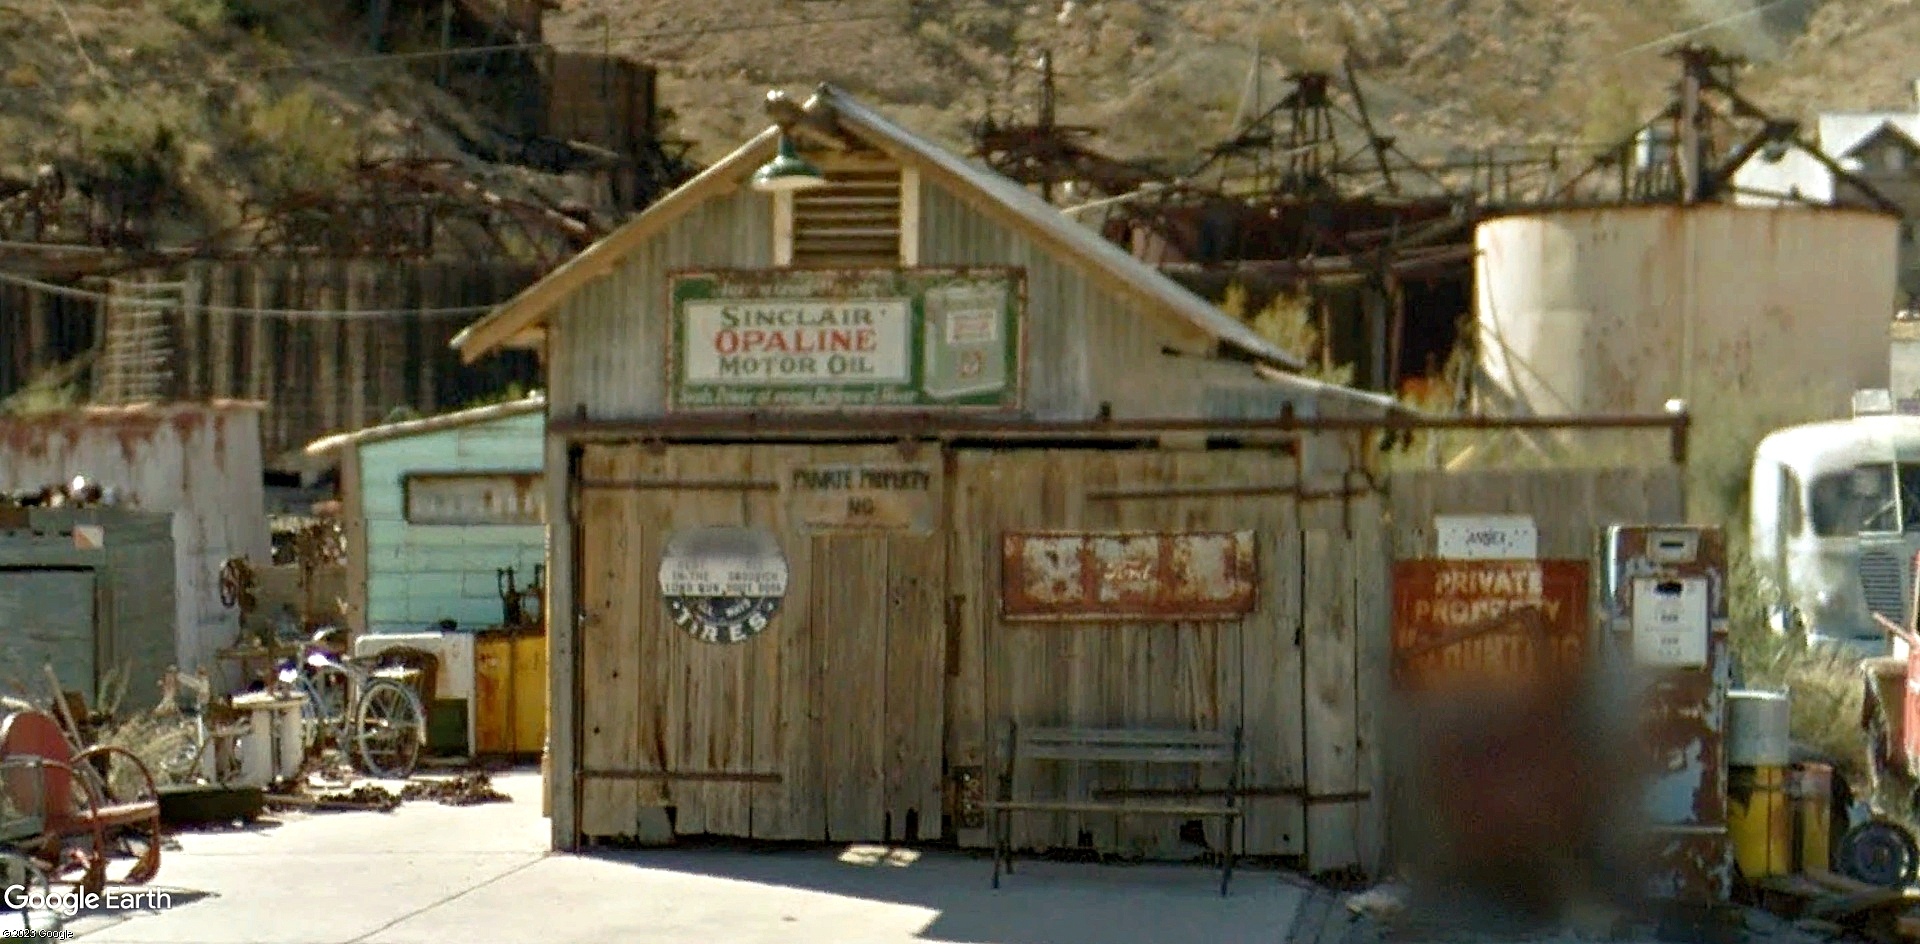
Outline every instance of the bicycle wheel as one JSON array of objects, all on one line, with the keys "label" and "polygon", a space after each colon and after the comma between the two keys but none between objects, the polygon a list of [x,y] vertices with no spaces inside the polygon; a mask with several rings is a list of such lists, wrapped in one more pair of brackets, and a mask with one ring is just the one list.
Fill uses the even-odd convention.
[{"label": "bicycle wheel", "polygon": [[303,731],[307,755],[314,756],[331,745],[346,753],[353,747],[343,735],[349,718],[349,696],[353,689],[352,678],[347,671],[331,666],[312,667],[301,685],[306,701],[302,708]]},{"label": "bicycle wheel", "polygon": [[426,722],[424,707],[411,688],[392,679],[373,679],[367,683],[358,704],[354,726],[355,743],[363,771],[373,777],[387,779],[404,779],[410,776],[416,767],[425,740]]}]

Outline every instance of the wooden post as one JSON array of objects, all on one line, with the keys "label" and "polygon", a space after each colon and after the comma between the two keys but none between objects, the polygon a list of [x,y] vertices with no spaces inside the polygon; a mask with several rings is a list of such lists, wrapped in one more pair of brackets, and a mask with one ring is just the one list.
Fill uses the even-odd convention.
[{"label": "wooden post", "polygon": [[[414,317],[406,319],[416,343],[417,361],[412,366],[418,378],[418,397],[415,407],[422,415],[430,415],[439,411],[436,383],[437,349],[431,328],[423,317]],[[433,263],[425,263],[419,273],[420,289],[418,307],[423,309],[439,307],[446,295],[442,290],[447,281],[441,268]]]},{"label": "wooden post", "polygon": [[179,312],[180,322],[180,343],[176,358],[184,367],[178,388],[182,399],[193,400],[205,396],[204,382],[205,328],[206,323],[203,305],[202,279],[190,268],[184,275],[181,288],[182,304]]},{"label": "wooden post", "polygon": [[[358,429],[368,425],[367,388],[368,375],[367,324],[365,320],[350,314],[345,324],[348,406],[346,420],[349,429]],[[364,275],[365,262],[347,261],[347,280],[345,309],[350,313],[378,306],[369,306]]]},{"label": "wooden post", "polygon": [[1399,388],[1399,376],[1403,368],[1403,358],[1406,312],[1406,301],[1403,281],[1389,272],[1386,277],[1388,296],[1388,315],[1391,321],[1389,333],[1386,373],[1387,384],[1384,391],[1390,395],[1397,395]]},{"label": "wooden post", "polygon": [[[378,388],[376,407],[382,414],[377,421],[383,421],[386,413],[411,402],[405,370],[408,358],[408,336],[412,318],[385,319],[372,329],[377,340],[376,349]],[[377,276],[375,297],[386,300],[382,307],[405,308],[411,296],[410,287],[404,275],[411,267],[405,263],[383,262]]]},{"label": "wooden post", "polygon": [[219,310],[234,307],[232,272],[224,263],[210,263],[207,272],[207,302],[209,307],[216,310],[208,312],[210,374],[209,395],[218,398],[235,397],[239,393],[234,389],[235,357],[234,333],[236,321],[230,312]]},{"label": "wooden post", "polygon": [[27,301],[26,314],[28,373],[20,378],[20,382],[30,382],[39,371],[47,369],[51,360],[51,328],[52,308],[47,295],[39,291],[28,290],[22,293]]},{"label": "wooden post", "polygon": [[[273,365],[268,354],[268,320],[256,314],[250,318],[248,346],[248,368],[246,390],[248,399],[265,402],[271,379],[269,375]],[[268,308],[272,299],[266,284],[268,274],[259,262],[242,269],[249,282],[247,294],[248,307],[255,309]],[[263,423],[263,429],[271,429],[271,421]],[[273,413],[277,416],[282,410],[274,408]]]},{"label": "wooden post", "polygon": [[339,309],[339,283],[343,275],[342,264],[337,262],[318,269],[312,295],[314,309],[330,313],[311,322],[311,334],[318,347],[313,395],[318,401],[318,427],[302,431],[299,438],[306,439],[310,433],[318,435],[330,434],[340,430],[341,379],[340,360],[341,323],[332,313]]}]

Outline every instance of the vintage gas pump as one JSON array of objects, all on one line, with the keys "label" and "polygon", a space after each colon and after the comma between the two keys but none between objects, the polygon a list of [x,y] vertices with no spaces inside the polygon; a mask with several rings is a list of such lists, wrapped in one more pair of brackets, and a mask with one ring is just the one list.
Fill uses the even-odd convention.
[{"label": "vintage gas pump", "polygon": [[1608,654],[1635,686],[1647,781],[1644,810],[1653,841],[1649,895],[1682,904],[1711,906],[1729,900],[1735,861],[1729,835],[1725,746],[1726,703],[1732,672],[1726,618],[1724,537],[1720,529],[1694,526],[1620,526],[1609,528],[1607,556]]}]

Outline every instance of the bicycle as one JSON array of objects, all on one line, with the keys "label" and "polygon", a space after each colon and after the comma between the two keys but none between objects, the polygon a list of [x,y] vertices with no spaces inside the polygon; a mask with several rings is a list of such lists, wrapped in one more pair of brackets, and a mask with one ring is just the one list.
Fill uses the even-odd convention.
[{"label": "bicycle", "polygon": [[281,663],[277,679],[300,693],[306,700],[303,713],[306,749],[310,757],[333,747],[364,773],[379,779],[406,779],[415,771],[426,740],[426,711],[412,683],[419,676],[418,670],[379,663],[369,664],[335,655],[327,644],[335,631],[326,628],[313,635],[300,659]]}]

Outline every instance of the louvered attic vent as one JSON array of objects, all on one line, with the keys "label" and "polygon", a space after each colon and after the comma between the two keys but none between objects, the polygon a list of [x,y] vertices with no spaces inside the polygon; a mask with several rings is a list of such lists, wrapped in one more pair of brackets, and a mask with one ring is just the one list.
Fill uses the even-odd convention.
[{"label": "louvered attic vent", "polygon": [[824,172],[828,183],[792,194],[792,239],[789,263],[795,267],[823,268],[895,267],[901,264],[902,193],[901,174],[897,167],[827,168]]}]

